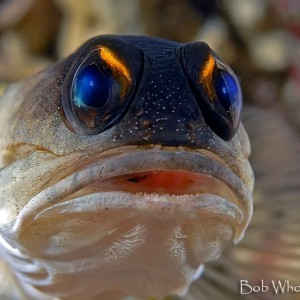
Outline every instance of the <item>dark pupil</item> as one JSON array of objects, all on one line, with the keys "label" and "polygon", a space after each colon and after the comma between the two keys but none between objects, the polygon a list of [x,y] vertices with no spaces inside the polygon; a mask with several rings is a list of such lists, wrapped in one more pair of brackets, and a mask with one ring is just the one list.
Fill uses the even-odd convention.
[{"label": "dark pupil", "polygon": [[78,72],[77,77],[75,81],[74,92],[74,97],[76,105],[81,106],[83,105],[96,108],[100,108],[104,106],[108,100],[110,91],[111,83],[111,79],[104,75],[95,64],[93,64],[83,68],[83,69]]},{"label": "dark pupil", "polygon": [[215,90],[216,88],[216,94],[219,100],[223,107],[227,110],[231,107],[236,100],[238,96],[238,87],[234,78],[229,72],[220,69],[217,76],[216,81]]}]

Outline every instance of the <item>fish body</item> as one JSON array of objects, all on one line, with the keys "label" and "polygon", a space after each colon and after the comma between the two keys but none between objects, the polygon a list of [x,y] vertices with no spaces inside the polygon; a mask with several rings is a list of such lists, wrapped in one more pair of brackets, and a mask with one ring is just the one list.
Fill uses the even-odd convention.
[{"label": "fish body", "polygon": [[31,299],[87,299],[116,300],[131,296],[141,299],[152,297],[160,299],[168,295],[185,295],[191,283],[203,273],[203,263],[219,258],[225,247],[241,240],[250,221],[252,213],[253,174],[249,162],[250,146],[247,134],[240,120],[242,98],[239,84],[233,72],[204,42],[182,44],[160,39],[138,36],[101,36],[90,40],[71,56],[49,67],[32,77],[9,87],[0,100],[0,146],[1,156],[0,183],[1,190],[0,201],[0,254],[12,270],[23,290]]}]

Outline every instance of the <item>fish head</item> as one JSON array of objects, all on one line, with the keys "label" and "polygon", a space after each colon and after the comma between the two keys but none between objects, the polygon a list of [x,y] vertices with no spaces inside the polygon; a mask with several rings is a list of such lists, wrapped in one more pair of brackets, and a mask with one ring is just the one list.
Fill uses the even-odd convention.
[{"label": "fish head", "polygon": [[241,240],[250,221],[252,213],[253,174],[249,163],[250,145],[247,134],[241,122],[242,96],[239,83],[233,71],[203,41],[183,44],[155,38],[136,36],[100,36],[89,41],[69,57],[56,63],[30,78],[10,86],[0,100],[0,148],[1,158],[0,181],[0,215],[1,253],[11,266],[20,281],[45,293],[65,299],[85,298],[109,295],[107,299],[118,299],[127,294],[143,298],[151,296],[160,297],[170,294],[184,294],[192,281],[199,277],[205,263],[218,258],[226,247]]}]

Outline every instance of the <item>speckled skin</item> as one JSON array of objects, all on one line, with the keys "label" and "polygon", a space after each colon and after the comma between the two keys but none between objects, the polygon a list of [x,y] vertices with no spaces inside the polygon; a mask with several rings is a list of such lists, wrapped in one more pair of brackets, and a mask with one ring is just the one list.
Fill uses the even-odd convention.
[{"label": "speckled skin", "polygon": [[[16,256],[32,265],[38,264],[39,274],[47,273],[52,279],[44,285],[24,274],[17,275],[31,295],[40,300],[42,296],[32,291],[31,285],[48,294],[63,299],[79,299],[89,291],[89,299],[120,299],[129,294],[142,298],[154,295],[158,297],[169,294],[183,294],[191,283],[199,274],[199,267],[203,262],[216,258],[224,245],[233,239],[240,240],[251,218],[252,204],[253,175],[248,160],[250,149],[248,138],[241,124],[236,133],[228,142],[213,132],[204,119],[191,85],[179,61],[181,44],[159,39],[143,37],[117,37],[107,36],[100,39],[105,44],[133,44],[143,59],[134,61],[132,68],[139,68],[139,78],[134,79],[135,91],[125,110],[105,131],[91,135],[75,133],[65,115],[62,103],[63,88],[68,73],[75,60],[82,56],[93,43],[99,43],[99,38],[87,43],[71,56],[53,65],[29,79],[11,86],[0,100],[0,147],[2,163],[0,174],[2,220],[0,224],[0,232],[3,239],[2,254],[18,273],[18,262],[8,254],[14,248],[18,249]],[[142,196],[139,202],[134,195],[131,206],[127,193],[120,196],[114,190],[108,196],[110,200],[101,208],[103,198],[92,199],[88,205],[95,205],[95,211],[110,209],[109,220],[116,218],[116,229],[125,221],[132,225],[115,237],[115,242],[133,232],[138,235],[137,248],[142,244],[141,253],[150,250],[156,256],[137,254],[130,261],[127,251],[120,265],[129,270],[141,256],[146,261],[135,267],[140,268],[145,265],[146,274],[152,263],[158,269],[149,278],[136,283],[140,273],[132,274],[133,282],[127,283],[124,279],[118,279],[119,288],[101,269],[111,272],[100,266],[99,277],[108,287],[97,291],[98,282],[93,282],[94,274],[82,278],[74,272],[74,278],[67,278],[63,288],[59,281],[64,282],[63,265],[53,263],[53,257],[49,254],[56,246],[62,251],[71,245],[57,245],[52,249],[50,245],[53,237],[61,234],[70,235],[71,227],[64,225],[64,221],[55,221],[59,214],[53,212],[40,224],[36,211],[56,211],[56,204],[88,184],[96,181],[132,172],[143,172],[156,169],[181,170],[205,174],[224,182],[237,195],[238,209],[234,209],[228,204],[228,214],[238,215],[235,225],[227,225],[226,209],[222,211],[222,217],[206,215],[203,219],[209,228],[202,236],[215,238],[223,245],[214,252],[203,247],[203,254],[197,256],[194,237],[198,225],[189,220],[202,218],[192,211],[192,201],[173,201],[167,194],[164,199]],[[158,246],[179,230],[181,236],[191,237],[190,245],[184,245],[183,255],[174,263],[161,264],[155,257],[164,256]],[[92,232],[102,224],[92,218],[86,221],[85,226],[76,228],[77,238],[72,242],[88,240],[89,236],[81,232],[84,227],[92,226]],[[211,49],[203,42],[199,57],[199,68],[204,67],[205,58]],[[217,234],[209,232],[220,225],[234,228],[226,231],[223,241],[221,228]],[[167,229],[157,237],[151,237],[159,225]],[[123,218],[112,213],[117,208],[126,210]],[[79,282],[84,280],[88,290],[77,290]],[[151,281],[160,272],[162,277]],[[185,63],[193,65],[186,56]],[[134,221],[125,219],[131,214]],[[148,286],[139,287],[146,280]],[[171,245],[166,257],[173,251]],[[181,233],[183,227],[189,234]],[[216,210],[220,205],[212,203]],[[65,211],[73,209],[71,204]],[[145,200],[141,206],[141,199]],[[119,274],[120,270],[113,270]]]}]

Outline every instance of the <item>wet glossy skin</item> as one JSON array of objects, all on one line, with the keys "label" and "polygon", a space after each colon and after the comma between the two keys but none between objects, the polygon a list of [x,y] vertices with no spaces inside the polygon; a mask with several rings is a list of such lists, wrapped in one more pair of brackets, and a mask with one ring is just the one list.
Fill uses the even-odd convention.
[{"label": "wet glossy skin", "polygon": [[[251,217],[253,177],[248,161],[250,150],[248,139],[243,127],[239,125],[240,105],[236,99],[237,88],[234,77],[229,76],[229,98],[224,96],[227,103],[220,102],[223,81],[211,72],[224,65],[205,43],[180,44],[159,39],[140,37],[115,37],[107,36],[91,40],[70,57],[52,66],[26,81],[11,86],[1,100],[0,120],[1,124],[0,143],[2,167],[0,171],[2,256],[7,260],[27,289],[32,286],[47,294],[65,299],[81,299],[82,295],[89,299],[121,299],[127,295],[145,298],[152,296],[161,297],[170,294],[183,294],[191,283],[200,273],[202,263],[217,258],[228,243],[241,239]],[[100,76],[91,64],[99,60]],[[235,105],[224,110],[229,101],[233,101]],[[89,85],[95,89],[91,92],[85,90]],[[81,104],[85,101],[91,106],[85,107]],[[35,298],[42,299],[40,293]]]}]

